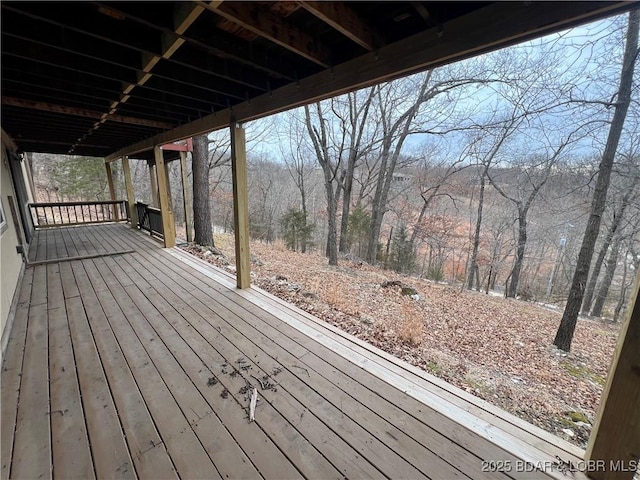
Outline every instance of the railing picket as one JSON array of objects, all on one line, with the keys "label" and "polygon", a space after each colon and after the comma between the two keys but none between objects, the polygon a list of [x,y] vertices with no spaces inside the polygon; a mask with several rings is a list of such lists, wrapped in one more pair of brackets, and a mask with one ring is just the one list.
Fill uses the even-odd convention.
[{"label": "railing picket", "polygon": [[[128,221],[129,218],[126,201],[122,200],[113,201],[69,202],[30,203],[29,206],[35,228],[43,228],[56,226],[123,221]],[[120,216],[116,215],[118,211],[124,213]],[[81,219],[78,214],[78,206],[80,210]]]}]

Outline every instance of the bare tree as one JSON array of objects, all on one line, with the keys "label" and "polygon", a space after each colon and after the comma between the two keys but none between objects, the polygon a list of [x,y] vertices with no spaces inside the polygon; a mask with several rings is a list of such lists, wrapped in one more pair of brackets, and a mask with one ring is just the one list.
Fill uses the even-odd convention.
[{"label": "bare tree", "polygon": [[516,254],[510,277],[509,286],[507,292],[507,297],[515,298],[518,293],[519,280],[524,261],[528,235],[527,226],[527,217],[530,209],[542,188],[547,182],[555,167],[560,160],[563,152],[569,144],[575,140],[572,135],[577,132],[573,132],[564,139],[560,140],[558,144],[550,147],[549,154],[531,158],[527,165],[519,165],[516,170],[516,191],[511,193],[497,181],[494,173],[487,169],[487,177],[490,183],[501,196],[513,203],[516,209],[518,226]]},{"label": "bare tree", "polygon": [[304,106],[305,118],[305,124],[315,152],[318,162],[322,168],[324,175],[324,182],[327,204],[328,233],[325,253],[329,260],[329,265],[338,265],[337,230],[337,208],[341,192],[341,179],[339,175],[342,159],[342,155],[332,155],[331,141],[328,122],[323,111],[325,105],[319,102],[314,105],[314,109],[317,125],[313,123],[310,106]]},{"label": "bare tree", "polygon": [[614,160],[630,103],[635,63],[638,55],[638,34],[640,19],[640,10],[634,10],[629,15],[625,50],[613,118],[611,122],[606,146],[600,164],[592,201],[591,211],[581,247],[566,306],[557,332],[553,342],[555,346],[565,351],[570,350],[574,332],[583,298],[584,291],[605,205]]}]

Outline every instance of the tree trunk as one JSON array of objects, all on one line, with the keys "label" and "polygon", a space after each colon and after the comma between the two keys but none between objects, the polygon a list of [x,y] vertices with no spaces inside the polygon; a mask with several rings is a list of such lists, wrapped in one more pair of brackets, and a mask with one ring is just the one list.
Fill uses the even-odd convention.
[{"label": "tree trunk", "polygon": [[332,186],[330,182],[325,182],[325,186],[327,198],[328,233],[327,238],[326,252],[325,253],[329,260],[329,265],[338,266],[337,232],[337,205]]},{"label": "tree trunk", "polygon": [[[304,216],[305,222],[305,228],[308,223],[308,217],[306,199],[306,194],[303,182],[300,189],[301,197],[301,201],[302,211]],[[306,253],[308,237],[306,234],[301,244],[301,253]]]},{"label": "tree trunk", "polygon": [[343,253],[347,253],[349,247],[348,242],[348,229],[353,181],[353,177],[355,168],[355,161],[351,162],[351,159],[350,159],[347,171],[345,176],[343,188],[343,201],[340,233],[339,246],[339,251]]},{"label": "tree trunk", "polygon": [[611,248],[610,254],[606,264],[605,275],[596,295],[593,308],[591,312],[591,316],[598,317],[602,317],[602,312],[613,278],[617,266],[619,253],[622,239],[622,235],[617,235],[615,240]]},{"label": "tree trunk", "polygon": [[[626,295],[628,288],[627,284],[628,270],[626,258],[625,254],[625,260],[623,263],[623,274],[621,284],[621,289],[618,301],[615,308],[613,317],[613,321],[617,322],[624,306],[626,302]],[[628,250],[627,253],[628,256]]]},{"label": "tree trunk", "polygon": [[[471,257],[467,287],[470,291],[473,287],[474,281],[474,277],[478,268],[477,265],[477,257],[479,248],[483,209],[483,205],[485,186],[485,173],[481,174],[478,209],[474,237],[473,248]],[[478,282],[478,289],[480,286]]]},{"label": "tree trunk", "polygon": [[605,205],[613,163],[628,109],[630,104],[634,67],[638,45],[638,30],[640,19],[640,11],[636,10],[629,14],[629,19],[626,42],[617,101],[604,152],[600,164],[592,201],[591,211],[578,258],[566,306],[557,332],[553,344],[566,352],[570,350],[574,332],[583,298],[584,291]]},{"label": "tree trunk", "polygon": [[214,246],[211,217],[209,191],[208,138],[206,134],[193,137],[192,167],[193,185],[193,203],[194,217],[195,243],[204,246]]},{"label": "tree trunk", "polygon": [[367,249],[367,260],[371,265],[375,265],[376,261],[378,245],[378,241],[381,229],[382,221],[386,206],[386,195],[383,195],[385,181],[385,177],[387,172],[387,164],[389,160],[388,155],[388,151],[383,151],[381,159],[376,188],[372,204],[371,227]]},{"label": "tree trunk", "polygon": [[339,200],[340,187],[338,183],[334,191],[333,185],[336,180],[336,171],[338,167],[333,165],[328,153],[328,142],[325,123],[322,113],[320,103],[316,103],[316,108],[318,113],[320,132],[312,124],[309,107],[305,105],[305,124],[310,137],[311,137],[317,159],[323,170],[325,191],[327,200],[327,211],[328,233],[325,253],[329,260],[329,265],[338,266],[337,231],[337,204]]},{"label": "tree trunk", "polygon": [[518,287],[520,279],[520,274],[523,266],[527,237],[526,212],[521,211],[518,220],[519,225],[518,232],[518,241],[515,260],[511,275],[511,280],[509,284],[509,288],[506,297],[515,298],[518,292]]},{"label": "tree trunk", "polygon": [[599,252],[586,288],[582,305],[582,314],[587,314],[590,309],[597,282],[604,259],[619,226],[622,220],[627,206],[638,182],[638,177],[634,180],[622,199],[621,202],[614,212],[613,221],[608,230],[603,244]]}]

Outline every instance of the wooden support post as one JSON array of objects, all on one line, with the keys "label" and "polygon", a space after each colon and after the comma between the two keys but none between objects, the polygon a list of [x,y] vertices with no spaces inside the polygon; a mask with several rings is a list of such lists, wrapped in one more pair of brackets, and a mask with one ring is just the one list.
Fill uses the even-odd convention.
[{"label": "wooden support post", "polygon": [[590,477],[597,480],[622,479],[632,479],[639,465],[640,451],[640,301],[640,274],[636,277],[634,297],[631,299],[630,308],[626,313],[625,322],[620,331],[616,350],[613,359],[585,456],[590,471],[587,472]]},{"label": "wooden support post", "polygon": [[129,160],[128,156],[122,156],[122,164],[127,195],[127,199],[129,208],[129,215],[132,228],[137,229],[138,223],[137,210],[135,206],[135,197],[131,175]]},{"label": "wooden support post", "polygon": [[156,175],[156,171],[155,166],[153,162],[148,162],[149,173],[150,177],[151,201],[151,206],[156,208],[160,208],[158,192],[158,187]]},{"label": "wooden support post", "polygon": [[[111,164],[105,161],[105,167],[107,178],[108,185],[110,196],[111,201],[116,201],[116,195],[111,166]],[[120,219],[119,209],[114,205],[113,205],[115,221]]]},{"label": "wooden support post", "polygon": [[233,122],[230,127],[231,137],[231,149],[232,171],[235,237],[236,267],[237,287],[243,289],[250,287],[250,260],[249,237],[249,222],[247,176],[245,134],[244,129]]},{"label": "wooden support post", "polygon": [[154,146],[154,152],[158,182],[159,203],[161,212],[165,247],[168,248],[175,246],[175,228],[172,209],[171,205],[171,201],[168,189],[168,177],[162,151],[159,146]]},{"label": "wooden support post", "polygon": [[191,191],[188,184],[187,173],[187,165],[186,160],[187,156],[186,152],[182,151],[180,153],[180,162],[182,185],[183,201],[185,222],[186,238],[187,242],[193,242],[192,202]]}]

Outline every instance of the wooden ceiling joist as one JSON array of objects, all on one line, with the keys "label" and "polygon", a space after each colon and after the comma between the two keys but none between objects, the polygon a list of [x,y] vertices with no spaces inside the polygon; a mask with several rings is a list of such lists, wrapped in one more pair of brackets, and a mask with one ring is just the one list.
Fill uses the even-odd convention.
[{"label": "wooden ceiling joist", "polygon": [[331,56],[328,50],[322,46],[310,35],[253,2],[238,2],[226,3],[216,0],[209,2],[197,2],[222,17],[300,56],[325,68],[329,67],[331,63]]},{"label": "wooden ceiling joist", "polygon": [[[34,101],[2,96],[2,104],[14,106],[23,108],[48,112],[60,113],[75,116],[88,118],[101,119],[104,117],[104,113],[85,109]],[[109,120],[120,123],[126,123],[134,125],[138,125],[156,128],[167,129],[174,127],[173,124],[142,119],[138,118],[119,115],[109,115]]]},{"label": "wooden ceiling joist", "polygon": [[378,38],[380,36],[373,32],[372,28],[363,21],[354,10],[347,6],[344,2],[336,1],[329,2],[323,1],[300,1],[299,4],[309,12],[365,49],[371,51],[380,46]]},{"label": "wooden ceiling joist", "polygon": [[[137,75],[137,81],[126,86],[122,93],[122,96],[111,105],[111,109],[106,114],[101,116],[100,120],[75,144],[71,146],[69,153],[72,153],[81,141],[98,129],[101,124],[108,120],[117,121],[115,117],[122,117],[115,114],[121,104],[125,102],[132,90],[145,84],[152,76],[151,72],[162,58],[169,59],[185,41],[179,37],[168,37],[163,34],[161,43],[162,51],[160,56],[151,54],[141,54],[141,70],[145,73]],[[178,9],[174,16],[174,31],[178,34],[182,33],[194,22],[204,9],[196,4],[190,3],[180,3]]]}]

